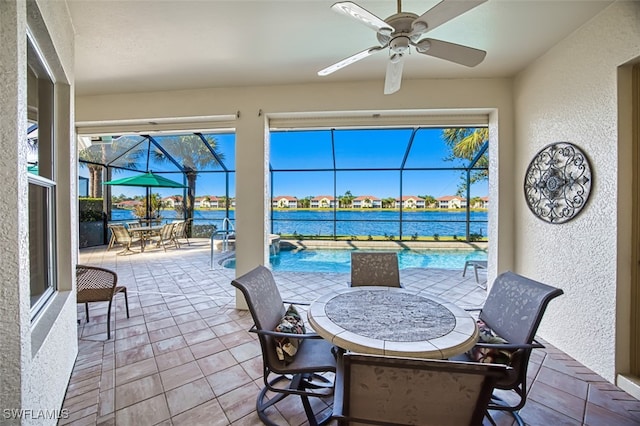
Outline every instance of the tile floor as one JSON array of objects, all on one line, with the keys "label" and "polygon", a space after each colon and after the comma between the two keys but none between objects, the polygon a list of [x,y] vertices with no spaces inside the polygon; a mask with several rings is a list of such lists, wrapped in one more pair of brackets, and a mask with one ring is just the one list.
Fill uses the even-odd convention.
[{"label": "tile floor", "polygon": [[[117,271],[120,285],[128,286],[130,318],[125,316],[123,295],[118,295],[114,313],[116,326],[111,340],[106,340],[106,303],[90,304],[90,323],[85,321],[83,306],[78,306],[79,351],[64,403],[70,417],[60,420],[60,425],[261,425],[255,411],[255,398],[262,385],[260,348],[254,335],[247,331],[252,323],[248,312],[235,309],[235,290],[230,284],[235,272],[216,265],[211,270],[208,239],[193,240],[178,250],[149,249],[143,253],[117,257],[117,248],[107,252],[104,247],[81,249],[79,263],[106,267]],[[535,350],[529,371],[532,383],[527,404],[521,413],[528,425],[640,425],[640,402],[601,378],[560,351],[548,345],[546,350]],[[460,270],[413,269],[401,271],[401,279],[406,288],[447,298],[463,307],[481,307],[486,292],[476,284],[472,272],[462,279]],[[347,276],[342,274],[275,273],[284,300],[310,301],[321,294],[346,285]],[[270,414],[278,425],[307,425],[299,400],[287,398]],[[512,417],[498,414],[494,417],[499,425],[513,425]],[[217,253],[216,260],[229,255]],[[326,408],[320,400],[317,409]]]}]

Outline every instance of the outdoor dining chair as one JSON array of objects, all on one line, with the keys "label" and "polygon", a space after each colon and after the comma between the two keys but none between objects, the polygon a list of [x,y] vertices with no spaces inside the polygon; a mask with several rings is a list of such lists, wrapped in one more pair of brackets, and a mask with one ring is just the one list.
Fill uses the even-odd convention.
[{"label": "outdoor dining chair", "polygon": [[109,225],[115,242],[123,246],[123,250],[116,254],[123,255],[131,253],[135,253],[135,251],[131,250],[131,245],[137,242],[141,242],[141,237],[130,234],[127,228],[123,225],[117,224],[112,224],[114,225]]},{"label": "outdoor dining chair", "polygon": [[510,367],[503,365],[461,362],[345,353],[341,355],[338,364],[333,411],[339,425],[360,425],[364,424],[385,425],[461,426],[466,425],[482,425],[495,382],[506,375]]},{"label": "outdoor dining chair", "polygon": [[190,245],[187,233],[187,227],[188,221],[184,220],[174,221],[174,239],[179,248],[180,244],[180,239],[185,239],[187,244]]},{"label": "outdoor dining chair", "polygon": [[[270,270],[263,266],[259,266],[232,281],[232,285],[241,290],[255,325],[248,331],[257,333],[262,353],[264,386],[257,398],[256,407],[257,413],[262,422],[268,425],[277,425],[267,415],[268,409],[288,396],[297,394],[300,398],[310,425],[321,425],[331,420],[331,410],[325,406],[325,410],[318,415],[313,410],[310,398],[330,398],[333,394],[333,380],[336,369],[336,360],[333,353],[333,345],[315,333],[306,333],[304,327],[298,327],[297,331],[303,333],[295,334],[273,331],[286,321],[285,314],[291,310],[286,308]],[[293,358],[280,360],[277,352],[278,340],[294,338],[298,339],[299,345]]]},{"label": "outdoor dining chair", "polygon": [[351,251],[351,277],[350,286],[378,286],[401,287],[397,253],[393,252],[383,252]]},{"label": "outdoor dining chair", "polygon": [[76,280],[77,304],[85,303],[86,321],[89,322],[89,303],[96,302],[108,302],[107,315],[107,339],[110,339],[111,322],[110,318],[113,300],[116,294],[122,292],[125,299],[126,315],[129,319],[129,312],[127,290],[125,286],[117,286],[118,278],[115,272],[105,268],[85,265],[76,265]]},{"label": "outdoor dining chair", "polygon": [[[503,398],[496,392],[492,401],[489,405],[488,409],[511,412],[520,426],[524,424],[517,411],[525,406],[527,395],[527,369],[533,348],[545,348],[534,338],[548,304],[553,299],[563,294],[563,290],[544,284],[511,272],[504,272],[496,278],[481,310],[478,317],[481,327],[480,340],[470,352],[451,359],[456,360],[481,360],[485,362],[505,362],[513,368],[508,375],[496,381],[496,389],[508,391],[516,398]],[[516,402],[509,404],[507,400]]]},{"label": "outdoor dining chair", "polygon": [[158,234],[152,235],[148,237],[148,242],[155,242],[157,247],[162,246],[166,253],[167,244],[173,243],[176,248],[180,248],[175,238],[174,233],[174,223],[168,223],[163,225]]}]

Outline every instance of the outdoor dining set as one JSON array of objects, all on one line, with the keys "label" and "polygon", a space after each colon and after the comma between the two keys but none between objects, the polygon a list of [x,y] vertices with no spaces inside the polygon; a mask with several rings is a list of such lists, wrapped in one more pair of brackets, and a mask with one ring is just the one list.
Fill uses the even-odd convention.
[{"label": "outdoor dining set", "polygon": [[[396,253],[353,251],[351,281],[340,290],[321,295],[308,306],[283,301],[271,271],[262,265],[231,281],[244,297],[254,323],[250,331],[258,335],[262,353],[264,386],[257,398],[256,411],[261,421],[268,425],[277,425],[270,417],[270,408],[292,394],[301,399],[309,424],[320,425],[336,419],[339,425],[353,424],[400,425],[471,425],[496,424],[491,414],[501,410],[511,414],[519,425],[525,425],[518,412],[525,405],[527,392],[527,369],[532,350],[545,347],[535,340],[535,335],[548,303],[564,291],[507,271],[498,276],[491,287],[483,307],[474,314],[443,299],[425,293],[415,294],[400,283]],[[329,401],[330,409],[314,410],[313,397]]]},{"label": "outdoor dining set", "polygon": [[180,248],[180,240],[183,239],[189,245],[187,230],[189,220],[180,220],[162,224],[160,219],[147,220],[141,219],[141,220],[124,224],[110,224],[108,227],[111,233],[107,251],[117,245],[121,245],[123,249],[118,254],[123,255],[136,253],[138,251],[132,249],[132,245],[139,244],[140,250],[139,252],[143,252],[148,244],[154,243],[157,248],[161,247],[166,251],[168,247]]},{"label": "outdoor dining set", "polygon": [[[507,412],[520,426],[525,424],[518,411],[524,407],[527,397],[527,370],[533,349],[545,347],[534,338],[549,301],[563,294],[562,290],[511,272],[501,273],[490,286],[483,306],[474,312],[425,291],[417,293],[401,283],[397,253],[381,251],[353,251],[351,259],[351,277],[342,288],[322,294],[309,304],[283,300],[271,270],[261,265],[230,281],[244,297],[253,322],[250,332],[257,334],[262,356],[263,387],[257,395],[256,412],[263,424],[276,425],[273,407],[288,396],[299,398],[310,425],[322,425],[334,420],[340,425],[358,424],[393,425],[495,425],[495,412]],[[86,304],[86,318],[89,318],[88,302],[109,301],[108,322],[113,298],[123,292],[128,315],[127,287],[118,286],[117,274],[103,268],[77,265],[78,303]],[[159,245],[173,244],[178,248],[184,222],[112,227],[116,242],[129,251],[134,238],[144,245],[154,241]],[[326,404],[319,404],[313,399],[321,399]]]}]

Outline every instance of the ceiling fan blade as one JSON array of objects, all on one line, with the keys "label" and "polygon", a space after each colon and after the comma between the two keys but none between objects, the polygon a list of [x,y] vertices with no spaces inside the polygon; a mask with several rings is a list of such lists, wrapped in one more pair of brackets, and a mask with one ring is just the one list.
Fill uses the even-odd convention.
[{"label": "ceiling fan blade", "polygon": [[389,59],[387,66],[385,80],[384,93],[385,95],[390,94],[397,92],[400,88],[401,84],[404,61],[404,53],[398,54],[393,54]]},{"label": "ceiling fan blade", "polygon": [[390,34],[395,30],[383,20],[375,15],[354,3],[348,1],[346,2],[338,2],[332,5],[331,9],[339,13],[352,18],[381,34]]},{"label": "ceiling fan blade", "polygon": [[419,53],[439,58],[470,67],[474,67],[482,62],[486,55],[486,51],[481,50],[453,43],[435,39],[426,38],[421,40],[415,44],[416,50]]},{"label": "ceiling fan blade", "polygon": [[386,46],[376,46],[362,51],[344,59],[328,67],[321,70],[316,73],[320,76],[325,76],[330,74],[338,70],[358,61],[367,57],[383,49]]},{"label": "ceiling fan blade", "polygon": [[443,0],[430,9],[422,15],[415,19],[412,24],[415,33],[421,34],[427,31],[429,31],[487,1],[488,0]]}]

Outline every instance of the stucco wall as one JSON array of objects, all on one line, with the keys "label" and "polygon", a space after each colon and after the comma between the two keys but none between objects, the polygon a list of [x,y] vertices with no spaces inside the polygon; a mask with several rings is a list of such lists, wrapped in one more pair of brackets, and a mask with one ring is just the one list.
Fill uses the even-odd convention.
[{"label": "stucco wall", "polygon": [[[0,11],[0,60],[2,64],[0,102],[0,168],[2,175],[0,214],[0,270],[2,277],[0,290],[0,424],[54,425],[58,421],[51,416],[60,410],[77,351],[76,308],[71,268],[76,256],[70,226],[75,213],[75,157],[69,158],[72,151],[72,111],[64,112],[57,117],[55,134],[57,138],[56,165],[56,178],[59,190],[57,210],[58,221],[58,281],[60,290],[35,321],[31,320],[30,309],[29,234],[27,166],[26,124],[27,110],[27,84],[26,31],[28,26],[48,59],[52,55],[61,60],[51,64],[56,83],[62,83],[61,90],[56,89],[56,100],[73,104],[71,84],[73,64],[73,35],[65,4],[61,2],[43,3],[41,9],[35,1],[3,1]],[[71,192],[59,188],[72,188]]]},{"label": "stucco wall", "polygon": [[[640,3],[625,1],[614,4],[540,58],[516,78],[514,90],[516,118],[515,178],[516,224],[516,271],[562,289],[566,294],[552,302],[539,333],[550,342],[612,382],[616,372],[615,345],[622,346],[616,339],[616,315],[619,304],[629,300],[616,300],[617,290],[629,287],[630,254],[629,223],[620,223],[618,210],[630,210],[629,181],[619,180],[630,175],[630,140],[619,140],[617,129],[618,107],[618,67],[640,55]],[[593,171],[592,193],[586,207],[578,217],[565,224],[553,225],[534,218],[526,205],[522,188],[527,167],[534,154],[548,144],[560,141],[572,142],[584,150],[589,157]],[[617,327],[629,327],[622,321]]]}]

